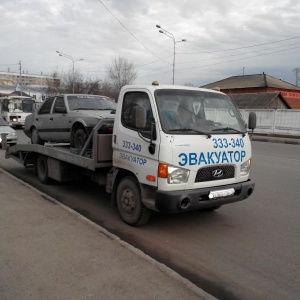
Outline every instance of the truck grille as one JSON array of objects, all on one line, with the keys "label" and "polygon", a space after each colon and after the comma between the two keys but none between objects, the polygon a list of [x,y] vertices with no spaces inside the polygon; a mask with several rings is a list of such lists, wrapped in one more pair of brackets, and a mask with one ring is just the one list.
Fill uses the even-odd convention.
[{"label": "truck grille", "polygon": [[234,178],[234,166],[214,166],[212,167],[205,167],[198,170],[195,180],[195,182],[205,182],[210,181],[221,180],[230,178]]}]

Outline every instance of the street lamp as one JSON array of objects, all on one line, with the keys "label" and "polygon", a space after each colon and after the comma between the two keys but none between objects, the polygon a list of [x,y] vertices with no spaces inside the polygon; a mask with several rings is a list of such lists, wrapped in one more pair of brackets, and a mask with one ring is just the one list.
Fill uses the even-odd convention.
[{"label": "street lamp", "polygon": [[172,39],[174,44],[173,62],[173,86],[174,84],[175,68],[175,57],[176,53],[175,49],[176,47],[176,43],[182,42],[186,42],[188,40],[184,39],[176,41],[175,36],[171,33],[164,29],[159,25],[156,25],[156,27],[160,29],[159,32],[164,34]]},{"label": "street lamp", "polygon": [[81,59],[74,60],[73,57],[67,54],[61,53],[60,51],[56,51],[59,55],[60,56],[70,59],[72,62],[72,92],[74,95],[74,66],[75,62],[79,61],[83,61],[82,57]]}]

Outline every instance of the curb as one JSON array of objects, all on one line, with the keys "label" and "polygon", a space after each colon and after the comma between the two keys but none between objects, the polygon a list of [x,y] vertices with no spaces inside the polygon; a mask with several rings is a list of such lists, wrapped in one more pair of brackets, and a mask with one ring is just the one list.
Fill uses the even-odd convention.
[{"label": "curb", "polygon": [[284,138],[273,137],[259,136],[253,136],[251,140],[254,141],[265,142],[276,143],[287,144],[296,145],[300,145],[300,139]]},{"label": "curb", "polygon": [[57,205],[78,219],[88,224],[102,234],[108,238],[117,242],[120,246],[125,248],[146,261],[157,268],[163,273],[180,283],[188,289],[192,291],[199,296],[199,299],[212,300],[217,299],[206,292],[182,276],[165,265],[155,260],[146,254],[144,252],[122,240],[117,236],[111,233],[104,228],[88,219],[72,209],[58,201],[54,198],[42,192],[29,184],[14,176],[0,167],[0,171],[13,179],[23,185],[27,187],[36,193],[40,194],[44,199],[51,202],[56,205]]}]

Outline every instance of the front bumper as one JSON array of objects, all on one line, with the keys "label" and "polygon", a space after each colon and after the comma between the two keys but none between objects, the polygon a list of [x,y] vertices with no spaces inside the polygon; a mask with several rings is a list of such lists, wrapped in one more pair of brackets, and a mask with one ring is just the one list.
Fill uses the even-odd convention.
[{"label": "front bumper", "polygon": [[[194,210],[222,205],[243,200],[249,197],[252,193],[254,189],[255,183],[250,179],[244,182],[229,185],[214,187],[197,189],[193,190],[171,191],[157,191],[155,199],[155,207],[157,211],[169,213]],[[230,196],[213,199],[209,199],[209,195],[211,191],[225,190],[233,188],[236,192]]]}]

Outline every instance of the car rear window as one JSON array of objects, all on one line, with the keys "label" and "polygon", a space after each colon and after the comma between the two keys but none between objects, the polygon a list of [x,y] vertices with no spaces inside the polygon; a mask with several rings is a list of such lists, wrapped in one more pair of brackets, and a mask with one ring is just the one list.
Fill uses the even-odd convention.
[{"label": "car rear window", "polygon": [[87,110],[107,110],[111,109],[112,110],[116,109],[116,103],[110,100],[103,97],[87,96],[68,96],[67,98],[70,111],[71,110],[82,110],[80,109]]}]

